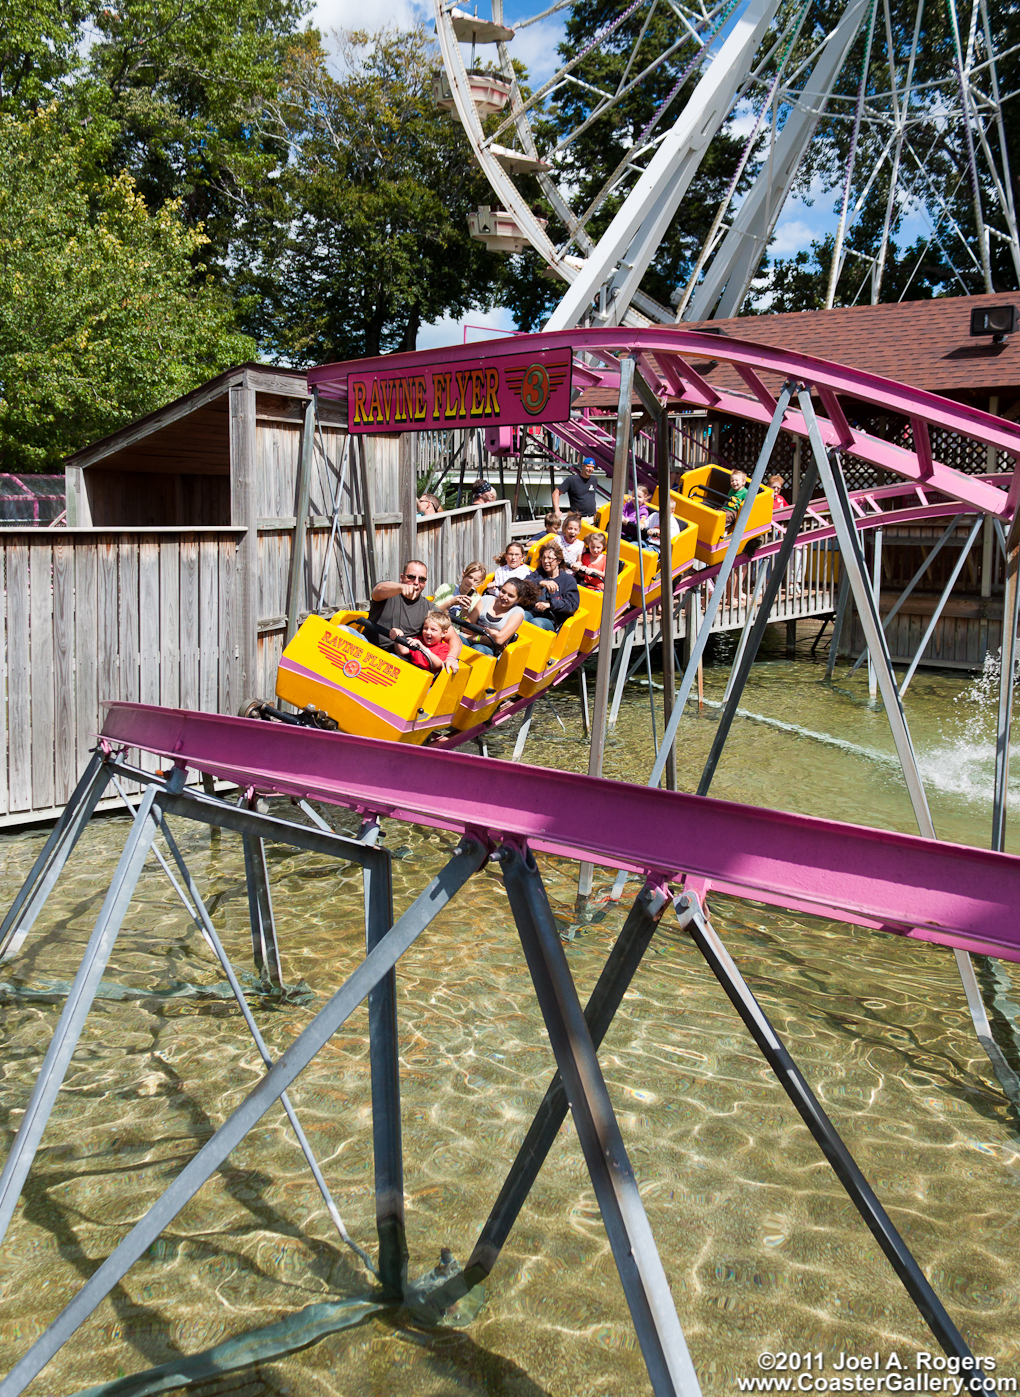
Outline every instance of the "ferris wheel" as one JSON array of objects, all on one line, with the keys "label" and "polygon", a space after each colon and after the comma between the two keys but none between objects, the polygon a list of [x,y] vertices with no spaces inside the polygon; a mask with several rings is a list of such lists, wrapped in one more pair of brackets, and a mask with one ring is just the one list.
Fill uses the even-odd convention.
[{"label": "ferris wheel", "polygon": [[[449,0],[435,0],[436,26],[445,69],[436,76],[435,99],[460,121],[497,202],[470,215],[470,231],[492,250],[514,253],[531,246],[568,288],[545,328],[562,329],[580,323],[666,323],[738,315],[804,162],[827,133],[842,165],[828,181],[840,209],[826,296],[878,301],[899,216],[914,215],[965,291],[975,281],[993,291],[993,257],[1012,284],[1020,286],[1020,250],[1003,105],[1014,93],[1001,90],[995,23],[986,0],[902,0],[847,0],[835,7],[810,0],[620,0],[618,10],[546,81],[525,97],[512,64],[516,34],[573,3],[561,0],[511,27],[503,21],[503,0],[491,0],[491,15],[470,14]],[[667,306],[640,287],[713,143],[737,116],[744,146],[684,285],[676,286]],[[643,130],[630,137],[615,168],[588,170],[580,198],[575,152],[598,124],[618,121],[624,103],[644,84],[658,100]],[[863,212],[878,222],[873,249],[865,256],[848,244],[848,233]],[[526,196],[524,175],[535,178],[553,220],[537,215]],[[598,58],[610,47],[615,55],[611,85]]]}]

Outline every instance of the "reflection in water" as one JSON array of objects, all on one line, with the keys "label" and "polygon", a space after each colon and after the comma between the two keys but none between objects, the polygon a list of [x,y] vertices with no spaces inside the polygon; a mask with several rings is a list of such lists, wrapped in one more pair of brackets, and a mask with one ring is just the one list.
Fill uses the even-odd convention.
[{"label": "reflection in water", "polygon": [[[665,919],[600,1055],[705,1391],[734,1393],[763,1350],[898,1354],[905,1364],[935,1345],[691,944]],[[973,1035],[950,952],[719,897],[712,902],[717,928],[972,1347],[1016,1377],[1020,1130]],[[84,1033],[0,1261],[0,1364],[5,1371],[263,1073],[207,948],[150,862]],[[426,1331],[407,1316],[384,1313],[202,1392],[344,1394],[590,1394],[649,1390],[575,1133],[567,1124],[487,1287],[487,1300],[470,1329]],[[550,1054],[497,873],[481,873],[400,962],[399,978],[408,1234],[413,1276],[436,1265],[442,1245],[465,1259],[551,1075]],[[310,1305],[366,1296],[371,1280],[338,1239],[282,1115],[273,1109],[30,1390],[66,1394],[212,1346]],[[756,667],[715,782],[713,795],[912,831],[914,825],[882,713],[869,709],[858,677],[847,691],[819,684],[819,667],[770,661]],[[120,817],[95,821],[37,929],[2,979],[3,1125],[16,1128],[62,1001],[51,990],[73,974],[128,828]],[[271,848],[270,869],[288,980],[304,980],[316,998],[279,1007],[253,997],[254,1013],[275,1057],[360,959],[363,937],[360,871]],[[292,1099],[354,1237],[372,1246],[374,1221],[366,1018],[359,1010],[292,1089]],[[987,707],[966,698],[968,679],[918,675],[907,708],[941,838],[987,843],[992,752]],[[240,841],[179,823],[177,835],[237,967],[250,952]],[[576,702],[563,693],[537,706],[528,760],[582,771],[587,766]],[[398,913],[450,854],[452,837],[389,823]],[[606,775],[637,781],[653,762],[646,690],[631,688],[606,753]],[[582,997],[589,991],[624,919],[626,902],[583,930],[566,948]],[[714,732],[717,710],[707,705],[680,725],[681,784],[693,790]],[[35,831],[0,842],[5,904],[27,871],[43,837]],[[572,924],[576,865],[544,857],[542,869],[564,931]],[[1014,1017],[1020,997],[1011,965],[984,971],[988,1002]],[[726,671],[706,670],[706,698],[721,700]],[[494,755],[510,755],[512,731],[489,744]]]}]

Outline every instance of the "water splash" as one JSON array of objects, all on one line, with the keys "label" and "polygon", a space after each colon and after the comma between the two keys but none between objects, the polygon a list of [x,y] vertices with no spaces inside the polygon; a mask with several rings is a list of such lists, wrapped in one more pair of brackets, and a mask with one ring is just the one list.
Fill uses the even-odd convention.
[{"label": "water splash", "polygon": [[[987,806],[991,804],[994,780],[997,712],[1001,667],[1001,651],[986,654],[981,672],[954,699],[952,712],[940,727],[941,742],[935,747],[919,754],[919,765],[923,779],[941,790]],[[1020,781],[1016,774],[1010,784],[1008,805],[1013,806],[1020,802]],[[1014,671],[1014,687],[1020,680],[1020,661]]]}]

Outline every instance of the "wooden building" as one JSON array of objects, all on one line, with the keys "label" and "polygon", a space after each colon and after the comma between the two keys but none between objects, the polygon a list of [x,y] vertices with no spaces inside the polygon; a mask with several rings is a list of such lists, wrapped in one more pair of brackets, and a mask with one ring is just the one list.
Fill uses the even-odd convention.
[{"label": "wooden building", "polygon": [[[506,540],[510,507],[503,501],[415,521],[413,460],[402,463],[398,436],[350,442],[336,407],[323,403],[313,433],[304,373],[248,364],[226,372],[183,397],[69,458],[66,464],[68,528],[7,527],[0,532],[6,637],[0,721],[8,757],[0,772],[0,827],[53,816],[63,807],[96,740],[103,700],[115,699],[234,713],[248,696],[272,697],[285,635],[310,611],[365,603],[375,580],[397,575],[402,558],[417,552],[443,576],[463,554],[490,558]],[[291,567],[296,538],[300,563]]]}]

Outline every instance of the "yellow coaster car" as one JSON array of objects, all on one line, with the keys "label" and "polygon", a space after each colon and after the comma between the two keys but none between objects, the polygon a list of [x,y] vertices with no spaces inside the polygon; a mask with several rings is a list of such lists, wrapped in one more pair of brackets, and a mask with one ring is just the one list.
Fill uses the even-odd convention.
[{"label": "yellow coaster car", "polygon": [[[681,479],[681,492],[676,508],[681,517],[697,526],[696,556],[704,564],[713,565],[722,561],[731,538],[726,529],[725,501],[730,491],[730,470],[710,465],[686,472]],[[774,496],[770,488],[762,486],[754,500],[744,535],[745,541],[763,534],[771,528]]]},{"label": "yellow coaster car", "polygon": [[[597,645],[604,595],[581,587],[579,609],[554,633],[525,621],[497,657],[485,654],[465,643],[460,651],[458,672],[434,675],[376,646],[361,629],[368,613],[341,610],[328,619],[310,615],[285,650],[277,674],[277,697],[308,713],[315,711],[322,727],[331,718],[343,732],[418,745],[442,730],[466,731],[489,721],[501,704],[516,697],[531,699],[558,680],[579,656],[587,654]],[[615,600],[617,617],[627,610],[633,585],[634,563],[621,564]]]},{"label": "yellow coaster car", "polygon": [[455,675],[443,671],[436,675],[408,663],[374,645],[356,629],[358,622],[367,619],[367,612],[340,611],[328,620],[310,615],[285,650],[277,674],[276,696],[303,709],[310,703],[330,716],[344,732],[421,745],[431,733],[450,726],[470,676],[469,666],[462,664]]},{"label": "yellow coaster car", "polygon": [[[645,606],[657,604],[661,596],[662,588],[660,555],[654,550],[643,548],[639,551],[637,544],[621,538],[621,560],[634,564],[634,579],[630,599],[631,606],[640,606],[642,598],[641,583],[643,577]],[[698,527],[678,515],[679,495],[671,491],[674,518],[671,525],[671,547],[672,575],[675,579],[691,566],[695,558],[698,539]],[[604,533],[608,527],[610,506],[607,502],[598,512],[597,527]],[[658,512],[657,490],[649,501],[649,511]],[[592,526],[582,525],[582,535],[593,531]],[[640,556],[642,579],[638,575],[638,562]]]}]

